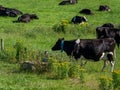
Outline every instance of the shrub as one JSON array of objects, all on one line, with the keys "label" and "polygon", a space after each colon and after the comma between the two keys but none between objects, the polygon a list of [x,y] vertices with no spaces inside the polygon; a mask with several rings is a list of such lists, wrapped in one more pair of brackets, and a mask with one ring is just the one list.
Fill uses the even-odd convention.
[{"label": "shrub", "polygon": [[66,33],[66,28],[68,24],[68,21],[66,20],[62,20],[59,24],[55,24],[53,27],[53,30],[56,32],[61,32]]},{"label": "shrub", "polygon": [[68,73],[70,78],[71,76],[73,78],[74,77],[78,77],[79,75],[79,73],[80,65],[79,65],[75,62],[71,62],[70,65],[69,73]]},{"label": "shrub", "polygon": [[68,77],[69,66],[69,62],[58,62],[56,63],[52,63],[52,68],[53,78],[58,79],[63,79]]},{"label": "shrub", "polygon": [[120,88],[120,70],[115,70],[112,74],[113,81],[113,85],[114,89],[118,89],[119,90]]},{"label": "shrub", "polygon": [[83,68],[79,69],[79,72],[80,82],[83,84],[85,81],[84,75],[85,69],[81,69]]},{"label": "shrub", "polygon": [[50,67],[49,65],[50,68],[51,66],[50,71],[52,74],[51,73],[51,78],[56,79],[64,79],[69,77],[72,78],[80,78],[80,80],[83,84],[84,80],[84,76],[83,73],[85,70],[84,69],[80,69],[80,65],[76,62],[63,61],[55,60],[57,59],[52,59],[50,60],[49,58],[49,63]]},{"label": "shrub", "polygon": [[23,60],[25,56],[26,52],[27,49],[25,48],[22,41],[17,41],[14,46],[14,47],[16,50],[16,56],[15,57],[18,62],[21,60]]},{"label": "shrub", "polygon": [[99,86],[100,90],[112,90],[112,86],[113,88],[112,83],[112,79],[104,76],[101,76],[100,79],[100,85]]}]

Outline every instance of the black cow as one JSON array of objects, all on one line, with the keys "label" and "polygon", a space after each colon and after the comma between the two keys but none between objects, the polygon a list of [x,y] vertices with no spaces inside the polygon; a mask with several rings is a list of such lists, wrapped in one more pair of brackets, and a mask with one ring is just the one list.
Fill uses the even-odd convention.
[{"label": "black cow", "polygon": [[66,0],[61,2],[60,1],[59,5],[63,5],[76,4],[77,2],[77,0]]},{"label": "black cow", "polygon": [[[58,50],[64,51],[66,52],[68,56],[73,56],[76,60],[80,58],[82,56],[87,59],[91,60],[91,59],[95,61],[99,61],[101,59],[105,56],[105,54],[107,55],[107,59],[108,59],[111,65],[111,71],[113,71],[114,65],[114,61],[113,57],[115,48],[115,40],[112,38],[107,38],[105,39],[81,39],[66,41],[63,39],[58,39],[58,40],[54,46],[52,48],[53,51]],[[104,65],[102,69],[103,71],[106,66],[107,60],[104,61]]]},{"label": "black cow", "polygon": [[16,9],[12,8],[6,8],[6,12],[8,16],[13,17],[17,17],[17,15],[19,15],[24,14],[22,12]]},{"label": "black cow", "polygon": [[99,11],[110,11],[110,7],[107,5],[100,5],[99,7]]},{"label": "black cow", "polygon": [[1,6],[0,7],[0,16],[5,16],[16,17],[18,15],[22,14],[22,12],[18,10],[13,8],[9,8]]},{"label": "black cow", "polygon": [[69,0],[67,1],[63,1],[58,4],[60,5],[69,5],[70,3],[70,1]]},{"label": "black cow", "polygon": [[71,21],[72,22],[75,24],[79,24],[83,22],[87,22],[87,18],[84,16],[74,16]]},{"label": "black cow", "polygon": [[20,18],[19,16],[17,21],[12,21],[15,22],[22,22],[27,23],[34,19],[39,19],[37,15],[35,14],[25,14],[21,15]]},{"label": "black cow", "polygon": [[85,14],[88,15],[93,15],[93,12],[89,9],[82,9],[79,13]]},{"label": "black cow", "polygon": [[97,27],[96,30],[96,34],[98,39],[102,38],[100,39],[105,38],[114,38],[117,44],[117,45],[119,49],[120,39],[120,29],[116,28],[106,27]]}]

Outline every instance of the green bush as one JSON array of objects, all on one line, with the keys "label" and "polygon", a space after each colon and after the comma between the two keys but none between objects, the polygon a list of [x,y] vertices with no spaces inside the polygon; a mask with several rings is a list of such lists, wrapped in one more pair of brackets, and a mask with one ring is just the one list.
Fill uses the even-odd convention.
[{"label": "green bush", "polygon": [[62,20],[59,24],[55,24],[53,27],[53,30],[56,32],[61,32],[66,33],[66,29],[68,24],[68,21],[66,20]]},{"label": "green bush", "polygon": [[71,62],[70,65],[69,73],[68,73],[70,78],[71,76],[73,78],[74,77],[78,77],[79,75],[80,64],[79,66],[77,63],[78,62]]},{"label": "green bush", "polygon": [[100,80],[100,85],[99,86],[100,90],[112,90],[113,85],[112,84],[112,79],[104,76],[101,76],[99,80]]},{"label": "green bush", "polygon": [[14,46],[14,47],[16,50],[16,56],[15,57],[18,63],[20,60],[23,60],[27,51],[26,52],[27,48],[25,48],[23,42],[21,41],[17,41]]},{"label": "green bush", "polygon": [[53,78],[57,79],[61,79],[68,78],[69,66],[69,62],[58,62],[56,63],[52,63],[52,68]]},{"label": "green bush", "polygon": [[120,70],[115,70],[112,74],[113,81],[113,85],[114,89],[115,89],[119,90],[120,88]]}]

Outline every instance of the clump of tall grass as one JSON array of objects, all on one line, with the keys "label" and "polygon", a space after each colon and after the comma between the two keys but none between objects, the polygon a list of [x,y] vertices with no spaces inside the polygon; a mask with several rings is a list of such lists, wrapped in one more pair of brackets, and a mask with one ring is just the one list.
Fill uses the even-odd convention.
[{"label": "clump of tall grass", "polygon": [[119,90],[120,88],[120,70],[115,70],[112,74],[113,81],[113,85],[114,89],[115,89]]},{"label": "clump of tall grass", "polygon": [[83,82],[84,82],[84,70],[80,68],[80,66],[77,62],[73,61],[61,60],[62,61],[53,58],[50,60],[48,61],[52,63],[50,65],[51,69],[50,71],[51,73],[51,74],[50,78],[57,79],[74,78],[80,78],[80,81]]},{"label": "clump of tall grass", "polygon": [[104,77],[106,76],[101,76],[99,80],[100,80],[100,85],[99,86],[100,90],[112,90],[113,86],[112,83],[112,78]]},{"label": "clump of tall grass", "polygon": [[66,33],[66,29],[68,24],[68,20],[63,20],[59,23],[54,25],[53,28],[54,31],[59,33],[60,32]]}]

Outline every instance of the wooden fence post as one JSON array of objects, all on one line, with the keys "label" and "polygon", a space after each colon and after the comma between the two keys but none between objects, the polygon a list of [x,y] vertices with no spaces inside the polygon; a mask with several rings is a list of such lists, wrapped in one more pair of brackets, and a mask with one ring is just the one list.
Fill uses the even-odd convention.
[{"label": "wooden fence post", "polygon": [[1,39],[1,51],[4,51],[4,41],[5,40]]}]

